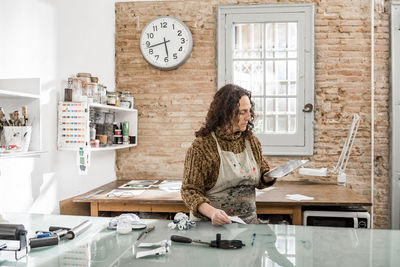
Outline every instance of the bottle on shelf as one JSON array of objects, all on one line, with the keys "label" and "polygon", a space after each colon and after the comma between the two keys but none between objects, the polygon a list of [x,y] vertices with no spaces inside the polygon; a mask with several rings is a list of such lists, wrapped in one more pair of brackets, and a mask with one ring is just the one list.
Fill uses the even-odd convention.
[{"label": "bottle on shelf", "polygon": [[90,139],[91,141],[96,139],[96,124],[94,123],[90,123]]}]

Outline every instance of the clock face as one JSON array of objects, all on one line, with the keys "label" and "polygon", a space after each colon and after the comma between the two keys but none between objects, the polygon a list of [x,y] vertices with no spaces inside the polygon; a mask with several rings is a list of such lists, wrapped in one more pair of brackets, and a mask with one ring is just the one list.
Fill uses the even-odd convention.
[{"label": "clock face", "polygon": [[191,32],[183,22],[175,18],[169,17],[160,17],[155,19],[146,25],[141,33],[140,44],[140,48],[143,56],[150,65],[163,70],[169,70],[177,68],[185,62],[189,57],[191,53],[193,44]]}]

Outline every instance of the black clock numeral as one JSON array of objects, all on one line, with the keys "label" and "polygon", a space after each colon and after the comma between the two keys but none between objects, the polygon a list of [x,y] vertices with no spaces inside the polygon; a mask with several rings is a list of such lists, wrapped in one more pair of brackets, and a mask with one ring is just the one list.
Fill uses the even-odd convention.
[{"label": "black clock numeral", "polygon": [[159,55],[155,55],[156,60],[160,59],[159,58]]},{"label": "black clock numeral", "polygon": [[173,53],[173,59],[177,59],[177,53]]},{"label": "black clock numeral", "polygon": [[153,53],[153,49],[149,49],[149,54],[152,55]]},{"label": "black clock numeral", "polygon": [[161,22],[160,24],[161,28],[167,28],[167,22]]},{"label": "black clock numeral", "polygon": [[182,30],[178,30],[178,36],[182,36]]},{"label": "black clock numeral", "polygon": [[150,41],[146,41],[146,46],[149,47],[150,45]]},{"label": "black clock numeral", "polygon": [[181,44],[184,44],[185,42],[185,38],[181,38]]},{"label": "black clock numeral", "polygon": [[178,50],[178,51],[182,51],[183,49],[183,47],[181,45],[179,49]]},{"label": "black clock numeral", "polygon": [[173,31],[175,29],[175,25],[173,23],[172,25]]},{"label": "black clock numeral", "polygon": [[155,25],[153,25],[153,31],[158,31],[158,27]]},{"label": "black clock numeral", "polygon": [[154,33],[147,33],[147,38],[150,39],[154,38]]},{"label": "black clock numeral", "polygon": [[164,62],[168,62],[169,61],[168,57],[165,57],[164,60]]}]

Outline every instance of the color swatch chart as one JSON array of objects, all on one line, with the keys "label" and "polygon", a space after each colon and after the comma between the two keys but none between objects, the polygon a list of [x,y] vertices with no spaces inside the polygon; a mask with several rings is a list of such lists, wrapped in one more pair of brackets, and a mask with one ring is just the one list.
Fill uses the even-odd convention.
[{"label": "color swatch chart", "polygon": [[86,103],[68,102],[60,102],[58,106],[58,148],[76,148],[86,146],[88,143],[88,118],[87,105]]}]

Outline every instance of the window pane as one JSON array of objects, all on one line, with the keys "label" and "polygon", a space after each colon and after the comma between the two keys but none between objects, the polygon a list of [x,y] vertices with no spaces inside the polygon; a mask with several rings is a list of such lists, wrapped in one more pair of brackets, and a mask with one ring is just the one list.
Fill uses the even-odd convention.
[{"label": "window pane", "polygon": [[297,75],[297,61],[295,60],[289,60],[288,63],[288,70],[289,68],[288,79],[291,81],[296,81]]},{"label": "window pane", "polygon": [[234,49],[233,58],[261,58],[262,54],[263,24],[236,24],[234,27]]},{"label": "window pane", "polygon": [[274,49],[274,39],[275,41],[274,34],[274,23],[268,23],[265,25],[266,33],[266,48],[267,50],[271,50]]},{"label": "window pane", "polygon": [[281,95],[286,96],[287,94],[287,82],[280,82],[278,87],[278,91],[277,95],[283,96]]},{"label": "window pane", "polygon": [[288,101],[288,109],[290,114],[295,114],[296,110],[296,99],[294,98],[289,98]]},{"label": "window pane", "polygon": [[276,99],[276,104],[277,108],[276,108],[278,112],[285,112],[286,114],[287,109],[286,98],[280,98]]},{"label": "window pane", "polygon": [[294,115],[290,115],[289,118],[289,132],[291,133],[295,133],[297,131],[296,126],[296,116]]},{"label": "window pane", "polygon": [[286,61],[275,61],[275,65],[276,69],[277,79],[280,81],[286,81],[287,79],[286,65]]},{"label": "window pane", "polygon": [[275,30],[276,28],[276,40],[275,47],[281,49],[279,50],[286,49],[287,47],[287,23],[276,23],[275,26],[276,24]]},{"label": "window pane", "polygon": [[295,51],[289,51],[288,54],[288,58],[297,58],[297,52]]},{"label": "window pane", "polygon": [[296,82],[290,82],[289,86],[288,95],[292,95],[291,96],[298,94],[297,93],[296,94],[297,90]]},{"label": "window pane", "polygon": [[266,62],[266,81],[268,82],[272,82],[276,80],[275,77],[275,73],[274,62],[272,61],[268,61],[270,62]]},{"label": "window pane", "polygon": [[291,50],[297,50],[297,23],[288,23],[288,48]]},{"label": "window pane", "polygon": [[268,81],[267,79],[266,88],[266,95],[275,95],[276,90],[276,86],[275,82],[268,82]]},{"label": "window pane", "polygon": [[252,101],[254,102],[255,106],[255,115],[254,130],[257,132],[261,132],[263,131],[263,127],[264,109],[263,100],[265,99],[258,97],[252,97]]},{"label": "window pane", "polygon": [[271,115],[267,115],[269,116],[266,116],[266,127],[265,132],[269,132],[271,133],[275,132],[275,116]]},{"label": "window pane", "polygon": [[275,107],[275,103],[274,98],[266,98],[265,109],[266,109],[266,113],[269,114],[274,114],[275,110],[276,111]]},{"label": "window pane", "polygon": [[288,57],[291,58],[297,58],[297,23],[288,23]]},{"label": "window pane", "polygon": [[234,71],[233,75],[234,79],[234,83],[252,92],[252,96],[258,96],[263,95],[263,67],[261,61],[234,61]]},{"label": "window pane", "polygon": [[260,116],[263,115],[264,108],[263,103],[263,98],[257,97],[253,97],[252,95],[252,101],[254,102],[255,106],[255,112],[256,116]]},{"label": "window pane", "polygon": [[280,115],[279,117],[278,115],[277,127],[277,131],[280,132],[287,132],[288,130],[288,117],[285,115]]},{"label": "window pane", "polygon": [[264,124],[263,119],[263,117],[259,116],[261,117],[256,117],[254,124],[254,129],[252,129],[256,132],[262,133],[263,131]]}]

